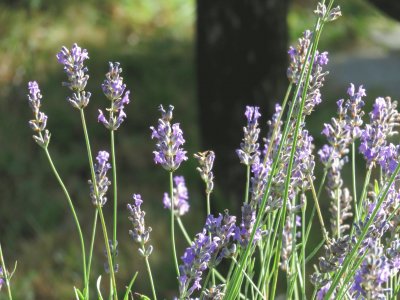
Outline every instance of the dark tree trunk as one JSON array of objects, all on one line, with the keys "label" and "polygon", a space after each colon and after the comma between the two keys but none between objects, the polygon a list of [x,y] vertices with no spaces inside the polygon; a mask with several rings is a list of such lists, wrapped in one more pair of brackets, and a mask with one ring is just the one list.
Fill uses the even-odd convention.
[{"label": "dark tree trunk", "polygon": [[[229,199],[242,197],[244,186],[244,166],[240,165],[235,153],[243,136],[242,128],[246,122],[244,115],[246,105],[259,105],[263,114],[262,125],[265,130],[265,123],[271,114],[271,110],[276,102],[281,102],[287,83],[286,75],[287,57],[287,45],[288,33],[286,20],[289,0],[197,0],[197,71],[198,95],[202,141],[204,149],[213,149],[216,153],[216,160],[215,173],[217,186],[224,188],[224,197]],[[227,187],[233,192],[230,196]]]}]

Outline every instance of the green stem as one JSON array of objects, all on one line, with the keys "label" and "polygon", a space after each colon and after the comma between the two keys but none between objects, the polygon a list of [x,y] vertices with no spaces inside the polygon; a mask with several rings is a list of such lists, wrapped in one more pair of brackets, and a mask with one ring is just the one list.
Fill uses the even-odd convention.
[{"label": "green stem", "polygon": [[[151,285],[153,295],[153,299],[156,300],[157,300],[155,288],[152,275],[151,269],[148,257],[149,256],[145,256],[145,258],[146,266],[147,270]],[[145,253],[145,248],[143,244],[142,247],[143,253]]]},{"label": "green stem", "polygon": [[359,218],[359,214],[357,202],[357,198],[356,179],[356,174],[355,157],[356,153],[355,148],[355,144],[353,140],[352,145],[352,176],[353,192],[353,196],[355,207],[355,217],[357,221]]},{"label": "green stem", "polygon": [[112,286],[114,299],[118,299],[116,283],[114,271],[114,268],[112,262],[112,257],[110,249],[109,241],[104,216],[102,211],[102,207],[99,205],[97,205],[97,210],[98,210],[102,227],[103,235],[106,248],[107,257],[110,275]]},{"label": "green stem", "polygon": [[[84,136],[86,147],[91,175],[91,179],[93,184],[94,192],[97,200],[98,198],[98,192],[96,179],[93,160],[92,154],[89,137],[86,123],[84,110],[82,107],[80,110],[81,121],[84,134]],[[95,237],[95,229],[97,226],[97,211],[95,214],[95,218],[93,227],[92,240],[92,244],[90,250],[89,256],[90,258],[88,268],[90,271],[91,265],[91,259],[93,255],[93,245]],[[90,272],[88,272],[87,277],[87,286],[85,287],[86,291],[86,295],[89,300],[89,284]]]},{"label": "green stem", "polygon": [[175,230],[174,226],[175,220],[175,216],[174,209],[175,211],[174,204],[173,184],[173,173],[172,171],[168,174],[170,174],[170,189],[171,209],[171,220],[170,224],[171,228],[171,232],[172,248],[174,263],[176,271],[178,277],[180,277],[179,267],[176,253],[175,234]]},{"label": "green stem", "polygon": [[[211,213],[210,204],[210,192],[208,192],[206,196],[207,206],[207,215],[208,217]],[[211,269],[212,283],[214,287],[215,285],[215,275],[214,268]],[[209,233],[210,241],[211,239],[211,233]]]},{"label": "green stem", "polygon": [[4,277],[7,289],[8,296],[9,300],[12,300],[12,294],[11,290],[10,279],[8,271],[7,271],[3,255],[1,244],[0,245],[0,260],[2,268],[3,277]]},{"label": "green stem", "polygon": [[[115,145],[114,134],[114,130],[110,131],[111,142],[110,140],[111,146],[111,152],[112,168],[113,184],[112,182],[113,188],[113,195],[114,199],[113,212],[113,248],[114,250],[112,254],[113,256],[113,265],[114,267],[116,257],[117,237],[117,205],[118,201],[117,194],[117,169],[116,160]],[[112,117],[112,110],[111,112],[111,119]]]},{"label": "green stem", "polygon": [[86,269],[86,260],[85,247],[84,240],[79,220],[76,213],[74,206],[68,191],[65,186],[53,162],[47,147],[43,148],[45,152],[47,158],[52,170],[62,189],[67,199],[68,204],[72,213],[77,229],[81,245],[82,259],[83,274],[85,283],[85,288],[87,292],[88,290],[88,277]]},{"label": "green stem", "polygon": [[311,178],[309,174],[308,179],[311,186],[312,195],[314,200],[315,205],[319,219],[321,227],[325,241],[328,242],[329,240],[328,234],[325,226],[324,223],[321,211],[318,200],[318,197],[315,190],[312,178]]},{"label": "green stem", "polygon": [[[98,210],[96,209],[93,223],[93,227],[92,232],[91,241],[89,255],[87,271],[88,277],[88,284],[90,280],[90,278],[91,267],[93,252],[95,239],[96,233],[97,224],[98,220]],[[90,291],[86,292],[89,293],[89,292]],[[89,294],[86,295],[89,296]]]},{"label": "green stem", "polygon": [[180,217],[178,216],[177,215],[176,219],[184,236],[186,240],[189,245],[191,244],[191,240],[182,222]]},{"label": "green stem", "polygon": [[249,199],[249,194],[250,178],[250,165],[248,165],[246,169],[246,178],[245,195],[245,203],[248,203]]}]

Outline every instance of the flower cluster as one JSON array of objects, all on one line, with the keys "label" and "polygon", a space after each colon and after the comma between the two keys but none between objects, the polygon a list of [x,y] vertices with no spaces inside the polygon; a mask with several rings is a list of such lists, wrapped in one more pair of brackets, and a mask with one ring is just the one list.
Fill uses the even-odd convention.
[{"label": "flower cluster", "polygon": [[398,133],[398,132],[394,129],[400,125],[400,115],[396,108],[397,108],[397,101],[392,102],[389,97],[383,98],[380,97],[376,99],[370,114],[370,124],[367,124],[361,135],[361,143],[359,150],[364,156],[369,167],[373,167],[380,162],[385,162],[387,151],[387,138]]},{"label": "flower cluster", "polygon": [[62,47],[61,51],[57,54],[57,58],[58,62],[64,66],[64,70],[68,78],[68,82],[63,82],[63,85],[67,86],[73,92],[72,97],[68,97],[67,99],[72,106],[78,109],[82,109],[88,105],[91,94],[90,92],[85,92],[85,88],[90,75],[85,74],[88,70],[84,64],[85,60],[89,58],[87,50],[80,47],[75,43],[70,49],[64,46]]},{"label": "flower cluster", "polygon": [[191,246],[186,249],[183,256],[181,258],[184,264],[179,266],[180,273],[179,282],[180,299],[185,299],[191,295],[195,290],[199,290],[201,288],[201,284],[200,284],[203,272],[208,268],[208,265],[218,245],[216,239],[211,239],[204,228],[202,232],[197,234],[195,239]]},{"label": "flower cluster", "polygon": [[32,81],[28,83],[29,92],[28,97],[29,104],[32,110],[35,118],[29,121],[29,125],[36,135],[33,135],[33,138],[41,147],[46,148],[50,140],[50,132],[46,129],[47,119],[48,119],[47,115],[40,111],[42,97],[38,83],[36,81]]},{"label": "flower cluster", "polygon": [[[112,259],[113,257],[114,273],[117,273],[119,270],[119,264],[115,262],[116,258],[118,255],[118,241],[115,242],[115,247],[112,240],[109,240],[108,242],[111,255]],[[108,261],[107,259],[104,263],[104,268],[106,273],[109,274],[110,272],[110,270]],[[104,256],[107,258],[107,251],[105,248],[103,251]]]},{"label": "flower cluster", "polygon": [[341,172],[344,165],[348,160],[347,155],[349,151],[349,145],[361,136],[363,122],[362,118],[364,114],[362,108],[364,105],[363,97],[366,96],[365,90],[361,85],[356,92],[355,86],[351,84],[347,91],[349,97],[347,100],[341,99],[337,101],[338,113],[337,118],[332,118],[331,124],[325,124],[322,133],[327,138],[329,145],[324,145],[318,153],[321,161],[328,172],[327,176],[328,180],[327,188],[328,194],[332,201],[330,210],[332,214],[331,223],[331,227],[334,233],[339,234],[345,231],[349,226],[343,225],[344,220],[352,216],[350,204],[352,200],[348,189],[343,187],[343,181],[341,176]]},{"label": "flower cluster", "polygon": [[107,201],[106,192],[107,194],[108,187],[111,183],[107,177],[107,173],[111,166],[108,162],[109,158],[109,153],[105,151],[99,151],[96,158],[97,162],[95,165],[95,179],[96,181],[94,185],[91,179],[88,181],[90,186],[90,195],[93,204],[100,207],[104,206]]},{"label": "flower cluster", "polygon": [[102,84],[102,88],[103,92],[107,98],[111,101],[111,107],[106,109],[109,113],[109,119],[107,120],[102,111],[99,109],[98,121],[102,123],[107,129],[112,130],[117,130],[122,123],[126,117],[124,110],[125,105],[129,104],[130,100],[129,101],[130,90],[125,91],[127,85],[123,83],[123,79],[119,74],[123,71],[118,62],[114,63],[109,62],[109,71],[106,75],[106,78]]},{"label": "flower cluster", "polygon": [[289,265],[290,263],[290,257],[293,252],[293,245],[296,245],[296,240],[301,235],[297,231],[296,227],[301,227],[301,217],[293,214],[288,214],[286,218],[285,226],[284,227],[282,237],[281,263],[280,265],[282,270],[289,273],[290,271]]},{"label": "flower cluster", "polygon": [[247,106],[246,108],[245,115],[247,119],[247,126],[243,128],[244,134],[243,142],[240,145],[240,149],[237,149],[236,152],[240,160],[240,162],[248,166],[250,166],[255,160],[258,155],[259,157],[259,150],[258,152],[259,146],[258,139],[260,131],[258,127],[258,119],[262,116],[259,112],[259,107]]},{"label": "flower cluster", "polygon": [[212,170],[215,158],[215,153],[212,151],[207,151],[203,152],[199,152],[193,156],[198,160],[200,167],[197,168],[201,176],[206,185],[206,193],[209,194],[213,191],[214,185],[214,176]]},{"label": "flower cluster", "polygon": [[[242,247],[246,247],[249,242],[254,226],[256,219],[256,209],[249,204],[243,204],[241,209],[242,213],[242,220],[239,227],[238,225],[235,230],[235,234],[234,238]],[[259,228],[257,228],[253,240],[254,245],[261,239],[262,235],[266,233]]]},{"label": "flower cluster", "polygon": [[198,233],[195,240],[190,247],[187,248],[184,254],[181,258],[183,262],[179,267],[181,275],[179,279],[180,287],[180,298],[185,299],[191,295],[196,290],[201,288],[200,282],[201,282],[203,272],[208,268],[217,266],[223,258],[231,257],[236,251],[236,246],[233,242],[236,218],[225,211],[224,215],[220,214],[217,218],[211,215],[208,216],[202,232]]},{"label": "flower cluster", "polygon": [[[182,176],[175,176],[174,179],[175,187],[173,190],[173,203],[174,211],[175,215],[180,216],[182,216],[186,214],[189,210],[190,205],[189,205],[188,201],[189,197],[187,188],[185,182],[184,177]],[[164,193],[163,201],[164,207],[164,208],[171,209],[171,201],[170,197],[168,193]]]},{"label": "flower cluster", "polygon": [[171,121],[173,116],[173,110],[174,108],[171,104],[166,111],[161,104],[159,107],[162,117],[158,120],[158,124],[157,128],[151,126],[152,133],[151,137],[157,139],[156,150],[152,153],[154,153],[154,160],[156,164],[160,164],[168,171],[175,171],[180,165],[183,161],[188,159],[185,152],[181,147],[185,142],[183,137],[183,133],[179,126],[179,122],[171,125]]},{"label": "flower cluster", "polygon": [[129,219],[132,223],[133,229],[128,231],[133,240],[141,246],[138,251],[139,251],[140,255],[144,257],[148,257],[152,253],[153,249],[152,245],[146,246],[150,239],[151,227],[145,227],[145,222],[144,218],[145,216],[145,212],[141,210],[141,205],[143,201],[140,194],[133,194],[134,204],[128,204],[127,207],[130,214]]},{"label": "flower cluster", "polygon": [[211,287],[208,289],[204,291],[204,300],[223,300],[224,294],[225,296],[224,292],[225,284],[219,284],[219,285]]},{"label": "flower cluster", "polygon": [[375,245],[366,255],[363,261],[354,278],[354,283],[352,287],[352,291],[355,295],[355,298],[376,299],[385,299],[385,293],[387,290],[385,287],[385,283],[387,283],[390,277],[391,271],[391,266],[387,258],[384,254],[382,246]]}]

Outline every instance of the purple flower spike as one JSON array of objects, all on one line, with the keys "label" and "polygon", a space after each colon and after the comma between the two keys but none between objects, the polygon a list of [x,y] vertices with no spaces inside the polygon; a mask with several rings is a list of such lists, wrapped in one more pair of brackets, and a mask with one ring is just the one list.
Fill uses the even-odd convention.
[{"label": "purple flower spike", "polygon": [[[186,214],[189,210],[190,204],[189,206],[188,199],[189,199],[187,187],[186,188],[184,177],[182,176],[175,176],[174,179],[175,186],[173,190],[174,204],[174,213],[178,216],[182,216]],[[163,201],[164,207],[164,208],[171,209],[171,200],[168,194],[169,193],[164,193]]]},{"label": "purple flower spike", "polygon": [[146,228],[145,223],[144,216],[145,218],[145,212],[141,210],[141,205],[143,201],[140,194],[133,194],[134,204],[128,204],[127,207],[130,214],[129,219],[132,223],[133,229],[128,231],[133,240],[140,245],[139,251],[140,255],[144,257],[148,257],[152,253],[153,247],[150,245],[146,247],[146,245],[150,240],[150,233],[152,230],[150,226]]},{"label": "purple flower spike", "polygon": [[212,171],[215,158],[215,153],[212,151],[206,151],[204,152],[200,152],[194,155],[194,156],[198,161],[200,165],[201,166],[196,169],[200,172],[201,177],[206,184],[206,193],[209,194],[213,191],[214,183],[214,176]]},{"label": "purple flower spike", "polygon": [[188,299],[191,294],[196,290],[199,290],[201,287],[200,283],[201,281],[203,272],[208,268],[208,264],[211,260],[217,246],[217,242],[215,240],[211,240],[207,233],[205,229],[202,232],[197,234],[195,239],[191,246],[187,248],[184,254],[181,258],[183,262],[183,264],[179,266],[180,271],[179,284],[180,295],[180,299]]},{"label": "purple flower spike", "polygon": [[260,131],[258,127],[258,120],[261,115],[259,112],[259,107],[247,106],[246,108],[245,115],[247,119],[247,126],[243,128],[244,134],[243,142],[240,145],[240,149],[237,149],[236,152],[240,160],[240,162],[248,166],[250,166],[256,159],[259,155],[259,143],[257,143]]},{"label": "purple flower spike", "polygon": [[130,100],[129,98],[130,94],[129,90],[125,91],[126,87],[127,86],[123,83],[123,79],[120,75],[122,71],[118,62],[114,63],[109,62],[109,71],[106,75],[106,78],[102,85],[102,89],[105,95],[111,102],[111,107],[106,109],[109,113],[109,117],[107,121],[107,119],[102,111],[103,110],[99,110],[98,121],[102,123],[107,129],[112,130],[117,130],[122,123],[126,117],[126,115],[124,111],[125,105],[129,104]]},{"label": "purple flower spike", "polygon": [[111,166],[108,161],[109,157],[109,153],[105,151],[99,151],[96,158],[97,162],[94,167],[95,167],[96,187],[91,180],[88,181],[90,186],[90,196],[94,205],[103,207],[107,201],[106,192],[107,194],[108,187],[111,183],[107,177],[107,173]]},{"label": "purple flower spike", "polygon": [[50,133],[46,128],[48,116],[40,111],[42,97],[38,83],[36,81],[32,81],[28,83],[28,88],[29,92],[28,97],[28,101],[34,115],[34,119],[29,121],[29,125],[34,132],[33,138],[37,144],[44,148],[48,146],[50,139]]},{"label": "purple flower spike", "polygon": [[64,70],[68,78],[68,82],[63,82],[63,84],[73,91],[72,97],[68,97],[67,99],[73,107],[78,109],[82,109],[88,105],[91,94],[90,92],[84,92],[88,80],[90,75],[85,74],[88,70],[84,64],[85,60],[89,58],[87,50],[80,47],[75,43],[70,50],[67,47],[63,46],[60,52],[56,55],[58,62],[64,66]]},{"label": "purple flower spike", "polygon": [[[249,241],[256,219],[256,213],[255,208],[248,204],[244,204],[242,207],[242,221],[240,226],[236,226],[234,239],[244,247],[246,247]],[[261,238],[263,234],[266,234],[266,232],[262,232],[259,227],[256,231],[253,241],[254,244],[258,242]]]},{"label": "purple flower spike", "polygon": [[154,155],[154,160],[156,164],[160,164],[168,171],[174,171],[179,168],[180,165],[183,161],[188,159],[186,153],[181,146],[185,143],[182,131],[177,123],[171,125],[170,121],[172,120],[174,107],[171,104],[166,111],[161,104],[159,107],[162,117],[158,120],[158,124],[157,128],[151,126],[152,133],[151,138],[157,140],[156,147],[156,151],[153,151]]},{"label": "purple flower spike", "polygon": [[385,154],[387,143],[387,138],[398,133],[398,132],[394,129],[400,125],[400,115],[397,109],[397,102],[393,101],[387,96],[386,98],[377,98],[374,103],[372,112],[370,114],[370,124],[367,124],[361,135],[361,143],[359,150],[367,161],[367,165],[370,167],[375,166],[376,163],[385,159]]}]

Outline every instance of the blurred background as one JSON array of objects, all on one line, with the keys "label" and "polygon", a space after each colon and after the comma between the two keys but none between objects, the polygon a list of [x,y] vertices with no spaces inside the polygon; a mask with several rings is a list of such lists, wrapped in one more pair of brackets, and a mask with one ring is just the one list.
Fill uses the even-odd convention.
[{"label": "blurred background", "polygon": [[[109,149],[109,132],[97,122],[97,110],[109,105],[100,88],[110,61],[119,61],[123,69],[123,76],[132,96],[126,111],[128,118],[116,134],[119,189],[119,270],[117,280],[122,289],[138,269],[139,275],[133,288],[135,292],[150,294],[143,262],[128,235],[129,225],[126,204],[132,201],[131,193],[142,193],[147,224],[153,228],[152,239],[154,250],[151,260],[155,281],[161,296],[170,300],[177,292],[170,252],[169,229],[169,214],[162,206],[163,193],[168,190],[168,174],[160,167],[154,165],[152,155],[154,143],[150,138],[149,126],[155,125],[159,116],[157,106],[161,103],[175,105],[175,121],[180,123],[185,135],[189,159],[176,173],[185,176],[190,196],[191,213],[182,218],[192,236],[202,228],[205,216],[205,200],[202,183],[196,171],[195,152],[210,149],[216,149],[218,164],[215,174],[217,189],[212,201],[212,208],[215,213],[227,208],[237,215],[244,186],[245,172],[234,152],[241,142],[245,104],[261,105],[264,128],[273,106],[283,98],[286,85],[287,47],[295,42],[305,29],[311,29],[315,19],[313,12],[317,1],[305,0],[281,1],[249,0],[250,9],[237,1],[167,0],[89,0],[85,1],[17,0],[1,0],[0,6],[0,237],[9,269],[18,260],[18,267],[12,282],[16,299],[72,299],[72,286],[81,284],[80,249],[74,223],[61,190],[51,172],[43,152],[34,142],[28,123],[32,116],[26,98],[28,80],[38,80],[43,96],[43,109],[49,116],[47,127],[52,134],[50,151],[77,207],[85,234],[89,237],[94,210],[90,200],[87,182],[90,176],[79,115],[66,101],[70,91],[60,85],[66,77],[55,56],[63,45],[70,47],[75,42],[89,51],[88,65],[90,78],[87,88],[93,95],[86,111],[93,152]],[[367,91],[367,108],[376,97],[390,95],[397,100],[400,95],[400,25],[366,0],[341,1],[343,17],[326,26],[320,42],[320,51],[330,51],[329,75],[322,91],[324,102],[308,120],[309,128],[316,140],[316,151],[325,141],[320,135],[323,124],[335,114],[335,101],[345,96],[349,83],[363,84]],[[98,231],[92,282],[103,272],[104,261],[102,234]],[[186,246],[178,230],[178,253],[182,254]],[[111,225],[111,200],[104,208]],[[310,242],[310,247],[319,242],[319,229],[315,225],[317,239]],[[321,197],[321,205],[327,210],[330,202]],[[393,14],[395,8],[382,7]]]}]

